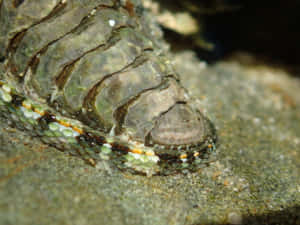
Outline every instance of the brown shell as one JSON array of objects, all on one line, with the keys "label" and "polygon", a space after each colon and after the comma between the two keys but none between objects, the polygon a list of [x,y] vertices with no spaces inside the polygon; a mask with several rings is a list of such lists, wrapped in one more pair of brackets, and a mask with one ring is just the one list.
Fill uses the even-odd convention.
[{"label": "brown shell", "polygon": [[110,136],[125,137],[131,142],[154,148],[155,152],[159,154],[179,155],[183,152],[193,152],[197,149],[205,148],[216,139],[211,123],[195,107],[187,92],[181,85],[177,75],[170,64],[170,60],[165,57],[150,31],[145,31],[145,21],[137,9],[141,7],[140,2],[136,1],[128,6],[128,0],[123,6],[122,1],[104,0],[96,0],[84,1],[80,0],[18,1],[2,0],[0,15],[0,48],[6,50],[1,52],[1,57],[6,59],[3,65],[6,71],[4,78],[6,82],[16,85],[20,94],[42,104],[46,104],[60,115],[76,119],[95,130],[105,133]]}]

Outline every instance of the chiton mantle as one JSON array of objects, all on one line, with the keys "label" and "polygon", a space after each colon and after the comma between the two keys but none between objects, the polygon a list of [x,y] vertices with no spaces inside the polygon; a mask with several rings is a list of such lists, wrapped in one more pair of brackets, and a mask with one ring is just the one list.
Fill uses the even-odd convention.
[{"label": "chiton mantle", "polygon": [[19,128],[39,137],[45,142],[72,155],[79,156],[94,166],[104,163],[110,164],[120,169],[140,174],[153,175],[166,175],[181,172],[195,171],[209,161],[209,156],[215,147],[216,135],[212,123],[201,113],[180,83],[179,77],[173,69],[170,61],[160,48],[157,33],[145,18],[139,1],[94,0],[90,1],[68,0],[30,1],[13,1],[3,0],[1,4],[0,19],[0,46],[1,50],[0,77],[0,114]]}]

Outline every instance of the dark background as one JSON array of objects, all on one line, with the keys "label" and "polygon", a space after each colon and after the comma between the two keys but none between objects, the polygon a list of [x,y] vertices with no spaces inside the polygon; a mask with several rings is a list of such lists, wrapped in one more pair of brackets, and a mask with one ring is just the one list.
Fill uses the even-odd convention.
[{"label": "dark background", "polygon": [[[285,65],[291,69],[299,71],[300,47],[300,0],[277,1],[235,0],[177,0],[176,6],[174,3],[170,6],[175,10],[185,10],[190,12],[203,25],[204,29],[200,35],[209,42],[213,43],[215,47],[213,51],[209,51],[198,46],[192,44],[191,37],[183,37],[170,30],[166,30],[166,35],[167,39],[173,39],[177,42],[182,40],[181,47],[184,42],[192,49],[196,50],[199,56],[210,63],[212,63],[227,57],[237,51],[245,51],[255,55],[256,57],[266,59],[278,64]],[[165,4],[166,6],[169,0],[162,0]]]}]

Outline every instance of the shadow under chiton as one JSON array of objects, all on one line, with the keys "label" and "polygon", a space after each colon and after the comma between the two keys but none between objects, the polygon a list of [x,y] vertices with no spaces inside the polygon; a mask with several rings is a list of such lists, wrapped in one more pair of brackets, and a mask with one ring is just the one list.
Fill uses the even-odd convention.
[{"label": "shadow under chiton", "polygon": [[147,175],[166,175],[180,172],[195,171],[208,161],[208,156],[213,150],[216,137],[212,124],[195,106],[180,82],[168,59],[164,56],[157,44],[155,33],[142,15],[138,0],[133,4],[128,1],[102,0],[81,1],[76,0],[20,1],[1,0],[0,10],[0,43],[2,63],[0,63],[0,113],[18,127],[27,130],[38,136],[45,142],[73,155],[77,155],[93,165],[99,165],[99,161],[113,164],[119,169]]}]

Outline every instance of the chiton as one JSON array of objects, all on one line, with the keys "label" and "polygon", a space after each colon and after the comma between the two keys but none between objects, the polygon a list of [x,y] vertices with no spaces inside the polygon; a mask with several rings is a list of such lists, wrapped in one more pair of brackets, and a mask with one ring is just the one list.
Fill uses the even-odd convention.
[{"label": "chiton", "polygon": [[209,156],[214,149],[216,137],[213,125],[197,108],[185,89],[181,86],[180,81],[170,62],[159,45],[155,32],[144,17],[140,1],[96,0],[51,0],[47,1],[31,0],[2,0],[0,12],[0,114],[19,128],[39,137],[45,142],[72,155],[78,155],[92,165],[98,165],[103,162],[133,173],[152,175],[167,175],[180,172],[195,171],[209,161]]}]

